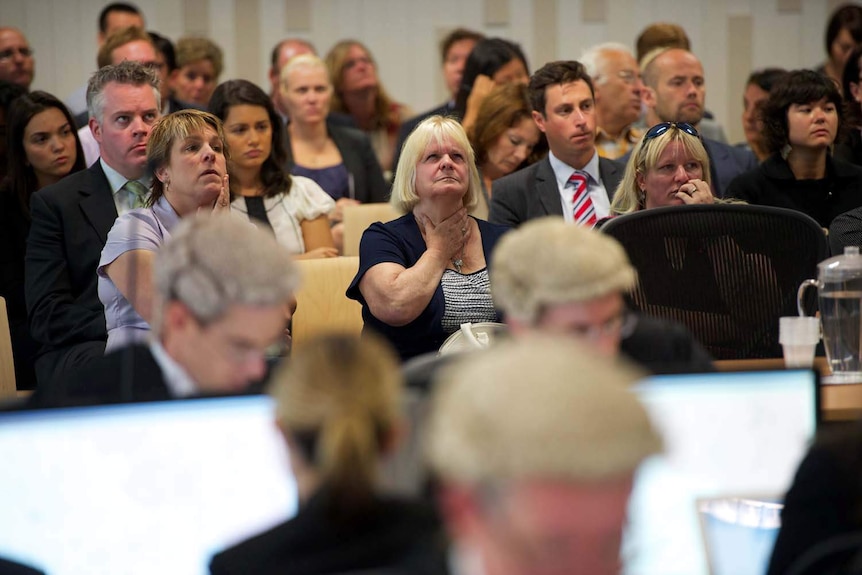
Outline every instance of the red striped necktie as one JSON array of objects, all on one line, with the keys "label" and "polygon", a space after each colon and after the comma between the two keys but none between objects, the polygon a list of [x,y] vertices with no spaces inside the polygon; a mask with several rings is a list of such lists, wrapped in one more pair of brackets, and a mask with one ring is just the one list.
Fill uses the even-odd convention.
[{"label": "red striped necktie", "polygon": [[569,179],[567,185],[574,187],[573,204],[573,212],[574,222],[579,225],[593,227],[597,220],[596,213],[587,188],[587,184],[588,174],[576,170]]}]

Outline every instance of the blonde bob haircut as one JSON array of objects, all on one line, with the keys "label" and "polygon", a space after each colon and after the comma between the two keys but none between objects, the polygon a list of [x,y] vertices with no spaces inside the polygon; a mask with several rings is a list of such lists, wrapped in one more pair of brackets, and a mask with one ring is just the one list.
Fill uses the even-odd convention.
[{"label": "blonde bob haircut", "polygon": [[472,213],[478,204],[481,185],[473,149],[461,124],[454,119],[436,115],[424,120],[413,130],[403,145],[392,188],[390,204],[401,213],[410,212],[420,200],[415,188],[417,166],[431,141],[438,145],[444,145],[446,141],[453,143],[463,150],[468,164],[469,183],[463,202],[468,212]]},{"label": "blonde bob haircut", "polygon": [[661,155],[669,144],[676,142],[680,142],[687,153],[702,165],[703,180],[712,187],[709,157],[700,138],[686,133],[674,124],[667,131],[655,138],[647,139],[645,135],[635,146],[626,166],[623,178],[617,188],[611,203],[610,209],[611,215],[620,215],[635,212],[645,208],[645,197],[646,191],[639,188],[637,180],[637,174],[646,174],[655,168]]},{"label": "blonde bob haircut", "polygon": [[562,218],[549,216],[528,221],[502,237],[493,252],[491,271],[491,288],[495,304],[506,316],[528,325],[536,325],[541,321],[543,313],[550,306],[590,300],[607,294],[628,292],[636,285],[637,275],[621,244],[613,238],[598,231],[566,223]]},{"label": "blonde bob haircut", "polygon": [[401,397],[403,382],[398,360],[389,344],[380,338],[366,334],[361,338],[344,334],[330,334],[320,337],[276,372],[268,392],[276,399],[276,421],[311,467],[318,472],[334,509],[341,513],[357,512],[374,495],[380,459],[401,419]]},{"label": "blonde bob haircut", "polygon": [[328,69],[325,62],[318,56],[314,54],[303,54],[293,57],[283,66],[280,72],[280,81],[283,88],[287,88],[289,75],[293,70],[300,68],[316,68],[325,72],[326,80],[330,94],[333,90],[331,80],[328,73]]},{"label": "blonde bob haircut", "polygon": [[534,334],[496,345],[483,353],[470,354],[441,373],[435,384],[427,432],[426,455],[432,469],[447,483],[477,487],[501,485],[516,481],[551,480],[581,483],[592,483],[629,477],[644,459],[662,450],[662,441],[651,423],[646,411],[629,387],[639,376],[638,371],[616,360],[599,357],[585,345],[571,339]]}]

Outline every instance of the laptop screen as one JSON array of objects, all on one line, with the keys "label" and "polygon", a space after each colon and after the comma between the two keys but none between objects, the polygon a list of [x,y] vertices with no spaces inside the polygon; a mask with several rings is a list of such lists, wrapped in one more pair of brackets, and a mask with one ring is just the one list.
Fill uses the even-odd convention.
[{"label": "laptop screen", "polygon": [[[665,453],[646,460],[637,473],[629,511],[629,524],[623,550],[626,574],[727,574],[764,574],[778,526],[776,506],[786,492],[815,432],[819,404],[816,372],[801,370],[796,371],[748,372],[657,376],[646,379],[635,387],[665,443]],[[734,537],[735,544],[727,546],[728,537]]]},{"label": "laptop screen", "polygon": [[273,401],[265,395],[78,408],[0,413],[0,556],[34,566],[52,575],[77,574],[205,574],[211,554],[291,517],[297,510],[296,490],[283,441],[274,423]]}]

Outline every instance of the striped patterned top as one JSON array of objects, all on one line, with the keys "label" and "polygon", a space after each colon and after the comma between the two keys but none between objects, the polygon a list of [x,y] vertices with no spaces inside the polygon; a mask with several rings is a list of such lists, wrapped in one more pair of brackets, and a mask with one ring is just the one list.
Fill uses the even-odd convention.
[{"label": "striped patterned top", "polygon": [[470,274],[461,274],[453,270],[447,269],[444,274],[441,281],[445,302],[445,310],[441,321],[443,330],[447,333],[452,333],[459,329],[462,323],[490,322],[497,321],[497,317],[491,296],[489,276],[486,268]]}]

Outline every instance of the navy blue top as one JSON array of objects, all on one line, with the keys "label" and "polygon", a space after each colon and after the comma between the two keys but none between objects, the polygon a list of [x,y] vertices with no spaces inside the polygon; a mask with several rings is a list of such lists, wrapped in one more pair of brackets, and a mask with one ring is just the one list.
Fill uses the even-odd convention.
[{"label": "navy blue top", "polygon": [[296,164],[291,169],[291,174],[306,177],[314,181],[334,199],[337,200],[343,198],[354,198],[354,194],[351,188],[351,177],[344,163],[343,162],[333,166],[316,169],[310,168]]},{"label": "navy blue top", "polygon": [[[427,248],[413,213],[409,213],[397,219],[384,224],[378,222],[373,224],[362,234],[359,252],[359,269],[347,291],[347,296],[361,303],[365,330],[372,330],[386,337],[393,345],[403,360],[438,349],[449,335],[442,327],[442,320],[445,309],[445,301],[442,286],[438,286],[430,302],[417,318],[405,326],[395,327],[382,322],[372,315],[358,287],[361,279],[370,268],[380,263],[392,262],[409,268],[417,262]],[[486,264],[490,274],[492,252],[499,238],[511,228],[474,218],[479,227]]]}]

